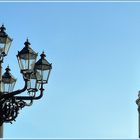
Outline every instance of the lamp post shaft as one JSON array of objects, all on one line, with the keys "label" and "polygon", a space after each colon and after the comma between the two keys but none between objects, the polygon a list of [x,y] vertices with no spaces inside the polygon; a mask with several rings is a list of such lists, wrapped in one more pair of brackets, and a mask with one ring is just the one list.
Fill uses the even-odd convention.
[{"label": "lamp post shaft", "polygon": [[3,126],[4,125],[0,126],[0,138],[3,138]]},{"label": "lamp post shaft", "polygon": [[140,91],[138,91],[138,97],[136,101],[136,103],[138,107],[138,136],[140,139]]},{"label": "lamp post shaft", "polygon": [[138,136],[140,139],[140,106],[138,106]]},{"label": "lamp post shaft", "polygon": [[[2,61],[0,61],[0,94],[2,94],[2,83],[1,85],[2,77]],[[0,138],[3,138],[3,125],[1,125],[0,128]],[[0,119],[2,119],[2,117],[0,117]],[[2,121],[2,120],[0,120],[1,123]],[[0,106],[1,108],[1,104]],[[1,116],[1,112],[0,114]]]}]

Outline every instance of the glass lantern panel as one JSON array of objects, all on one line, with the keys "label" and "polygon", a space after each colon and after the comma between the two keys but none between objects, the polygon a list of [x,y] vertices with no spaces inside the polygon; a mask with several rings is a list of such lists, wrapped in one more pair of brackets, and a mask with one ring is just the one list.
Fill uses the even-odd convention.
[{"label": "glass lantern panel", "polygon": [[3,84],[2,89],[3,87],[3,92],[9,92],[9,84],[4,84],[3,82],[2,86]]},{"label": "glass lantern panel", "polygon": [[48,81],[49,71],[50,70],[44,70],[43,73],[43,81],[47,81],[46,82]]},{"label": "glass lantern panel", "polygon": [[35,63],[36,59],[30,59],[29,64],[28,70],[29,69],[33,70],[34,68]]},{"label": "glass lantern panel", "polygon": [[0,37],[0,55],[3,51],[4,53],[4,48],[6,43],[6,39],[4,37]]},{"label": "glass lantern panel", "polygon": [[28,90],[36,89],[36,79],[30,79],[30,81],[28,81]]},{"label": "glass lantern panel", "polygon": [[38,83],[36,79],[30,79],[30,81],[28,81],[28,85],[27,89],[29,93],[33,93],[37,92],[38,88],[39,90],[40,84],[41,83]]},{"label": "glass lantern panel", "polygon": [[27,83],[27,89],[29,90],[31,86],[31,84],[29,80]]},{"label": "glass lantern panel", "polygon": [[38,78],[38,82],[41,83],[39,82],[47,83],[49,78],[50,72],[50,70],[38,70],[36,71],[40,74],[40,78]]},{"label": "glass lantern panel", "polygon": [[6,41],[7,37],[0,36],[0,44],[6,44]]},{"label": "glass lantern panel", "polygon": [[29,79],[31,80],[29,81],[28,82],[28,91],[33,91],[34,90],[35,91],[39,89],[39,85],[41,85],[37,82],[37,78],[35,73],[32,73]]},{"label": "glass lantern panel", "polygon": [[15,82],[10,84],[8,83],[2,83],[2,88],[3,92],[9,93],[7,92],[12,92],[14,88]]},{"label": "glass lantern panel", "polygon": [[6,40],[6,46],[5,44],[4,50],[5,54],[8,54],[9,49],[11,45],[12,41],[8,36]]},{"label": "glass lantern panel", "polygon": [[33,59],[27,60],[29,59],[19,59],[19,63],[21,71],[22,70],[33,70],[35,64],[35,60]]},{"label": "glass lantern panel", "polygon": [[41,71],[39,70],[37,70],[36,73],[36,77],[37,81],[41,81],[42,77],[41,75]]},{"label": "glass lantern panel", "polygon": [[1,55],[4,51],[4,48],[5,44],[0,44],[0,53]]},{"label": "glass lantern panel", "polygon": [[41,70],[37,70],[36,69],[37,73],[39,73],[40,76],[38,77],[37,78],[38,81],[40,84],[43,78],[42,77],[42,71]]},{"label": "glass lantern panel", "polygon": [[3,52],[7,55],[12,41],[9,37],[0,37],[0,53],[4,53]]}]

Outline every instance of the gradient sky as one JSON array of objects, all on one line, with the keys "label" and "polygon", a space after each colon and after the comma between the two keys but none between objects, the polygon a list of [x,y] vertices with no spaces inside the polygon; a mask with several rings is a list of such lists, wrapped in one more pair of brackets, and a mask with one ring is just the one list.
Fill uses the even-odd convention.
[{"label": "gradient sky", "polygon": [[65,3],[67,2],[59,3],[25,3],[14,3],[0,3],[0,24],[4,23],[7,29],[7,33],[14,39],[8,55],[4,60],[3,69],[9,64],[12,74],[18,79],[16,85],[15,89],[19,89],[23,87],[23,80],[18,65],[16,57],[17,51],[22,49],[24,45],[23,44],[28,36],[32,47],[35,51],[40,53],[44,50],[46,52],[47,60],[53,64],[52,72],[49,81],[49,83],[45,88],[44,96],[41,100],[34,102],[33,106],[24,108],[20,113],[14,124],[4,124],[4,137],[7,138],[138,138],[138,121],[137,106],[135,102],[140,85],[140,3],[124,3],[120,2],[116,3],[111,2],[93,3]]}]

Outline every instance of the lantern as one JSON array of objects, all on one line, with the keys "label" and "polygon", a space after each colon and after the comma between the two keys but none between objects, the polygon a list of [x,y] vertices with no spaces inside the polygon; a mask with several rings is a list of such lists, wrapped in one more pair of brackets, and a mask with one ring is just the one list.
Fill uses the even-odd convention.
[{"label": "lantern", "polygon": [[8,93],[13,91],[16,81],[16,80],[12,75],[10,72],[10,70],[9,66],[5,69],[6,71],[2,76],[2,88],[3,92]]},{"label": "lantern", "polygon": [[29,79],[27,88],[28,92],[34,92],[38,91],[39,87],[40,87],[40,83],[38,83],[38,79],[41,79],[41,74],[40,76],[39,72],[35,71],[31,73]]},{"label": "lantern", "polygon": [[12,39],[7,35],[5,31],[6,29],[3,24],[0,28],[0,54],[4,56],[6,56],[7,55],[12,42]]},{"label": "lantern", "polygon": [[19,66],[21,70],[21,72],[25,73],[29,73],[33,71],[37,56],[37,53],[35,51],[34,52],[30,46],[30,44],[28,40],[28,38],[24,44],[26,46],[20,51],[19,51],[17,56],[19,64]]},{"label": "lantern", "polygon": [[35,64],[35,69],[40,75],[41,76],[37,78],[39,79],[37,79],[39,83],[43,83],[44,84],[48,83],[49,76],[52,68],[52,64],[51,64],[45,59],[46,55],[44,53],[44,52],[40,55],[41,57]]}]

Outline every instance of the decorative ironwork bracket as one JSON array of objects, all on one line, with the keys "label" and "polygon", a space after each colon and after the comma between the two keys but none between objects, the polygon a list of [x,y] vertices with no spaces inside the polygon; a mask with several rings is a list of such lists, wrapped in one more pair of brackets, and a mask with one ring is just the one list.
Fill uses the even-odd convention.
[{"label": "decorative ironwork bracket", "polygon": [[28,79],[24,79],[25,83],[25,87],[24,85],[23,89],[14,91],[10,93],[4,94],[5,93],[1,93],[0,98],[0,124],[1,126],[4,122],[8,123],[10,122],[11,124],[13,120],[14,122],[17,116],[18,116],[19,112],[23,107],[27,106],[31,106],[33,102],[33,100],[37,100],[41,98],[43,95],[43,90],[44,92],[43,85],[44,84],[41,84],[40,93],[38,96],[16,96],[19,94],[26,91],[27,89],[27,85]]}]

